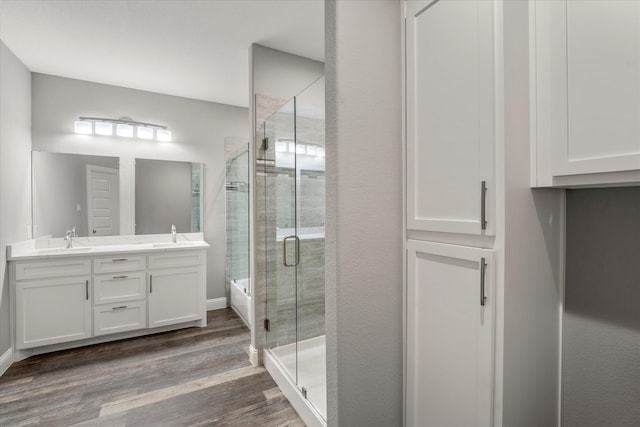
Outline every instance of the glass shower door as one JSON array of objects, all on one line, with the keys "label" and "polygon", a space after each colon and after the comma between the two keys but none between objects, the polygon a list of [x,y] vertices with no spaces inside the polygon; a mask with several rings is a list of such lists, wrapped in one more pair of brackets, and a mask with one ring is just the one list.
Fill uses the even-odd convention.
[{"label": "glass shower door", "polygon": [[[296,234],[295,125],[295,99],[292,99],[265,122],[262,138],[256,140],[262,144],[259,154],[263,158],[265,186],[265,241],[267,296],[267,318],[269,322],[269,331],[267,335],[267,347],[271,349],[286,372],[295,383],[297,379],[297,352],[296,333],[297,323],[296,312],[298,247]],[[286,148],[289,156],[276,162],[276,153]]]},{"label": "glass shower door", "polygon": [[[268,322],[267,347],[284,372],[321,417],[326,419],[325,292],[324,286],[325,204],[324,78],[321,78],[285,105],[267,120],[256,139],[258,145],[259,175],[264,177],[263,194],[257,196],[257,200],[264,203],[264,254],[256,252],[256,256],[264,256],[266,260],[267,305],[266,309]],[[257,211],[262,213],[262,208],[257,205]]]},{"label": "glass shower door", "polygon": [[297,270],[297,379],[300,388],[307,399],[326,420],[326,357],[325,334],[325,279],[324,275],[325,223],[325,161],[324,78],[321,78],[296,97],[296,219],[300,258]]}]

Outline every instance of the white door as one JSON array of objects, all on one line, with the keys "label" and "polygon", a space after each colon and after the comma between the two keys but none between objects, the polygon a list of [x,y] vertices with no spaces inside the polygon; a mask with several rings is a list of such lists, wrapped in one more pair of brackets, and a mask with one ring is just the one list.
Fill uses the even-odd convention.
[{"label": "white door", "polygon": [[537,104],[538,138],[547,138],[552,158],[551,175],[556,176],[640,170],[640,2],[623,0],[591,1],[565,1],[533,1],[532,6],[535,43]]},{"label": "white door", "polygon": [[407,322],[407,355],[406,426],[411,427],[453,427],[492,426],[493,387],[493,336],[495,299],[493,251],[484,249],[420,241],[408,240]]},{"label": "white door", "polygon": [[46,280],[28,281],[19,281],[16,286],[16,348],[21,349],[66,342],[92,337],[91,317],[90,285],[88,275],[76,277],[65,277]]},{"label": "white door", "polygon": [[87,204],[89,231],[89,235],[98,236],[119,235],[119,192],[118,187],[119,183],[118,174],[118,169],[115,169],[92,165],[87,165]]},{"label": "white door", "polygon": [[409,229],[487,235],[493,235],[494,169],[493,165],[498,97],[494,92],[501,84],[496,81],[497,70],[495,48],[496,42],[494,16],[497,7],[494,1],[429,0],[407,2],[406,40],[407,60],[407,221]]},{"label": "white door", "polygon": [[201,268],[177,268],[173,269],[165,269],[151,270],[149,277],[149,328],[199,320],[203,318],[202,306],[205,302],[201,291],[203,287],[201,283],[203,277]]}]

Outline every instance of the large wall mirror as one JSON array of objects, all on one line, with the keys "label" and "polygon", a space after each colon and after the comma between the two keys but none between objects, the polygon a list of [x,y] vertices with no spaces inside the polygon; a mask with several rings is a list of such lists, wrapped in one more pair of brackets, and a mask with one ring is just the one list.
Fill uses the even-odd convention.
[{"label": "large wall mirror", "polygon": [[[135,183],[121,182],[118,157],[114,157],[32,151],[32,178],[33,234],[34,238],[46,236],[64,237],[67,230],[75,227],[78,236],[102,236],[128,234],[121,231],[121,212],[135,212],[135,234],[169,234],[171,224],[175,224],[179,232],[202,232],[202,183],[203,165],[199,163],[142,159],[136,159],[135,170]],[[135,209],[121,210],[120,188],[124,185],[135,186]]]}]

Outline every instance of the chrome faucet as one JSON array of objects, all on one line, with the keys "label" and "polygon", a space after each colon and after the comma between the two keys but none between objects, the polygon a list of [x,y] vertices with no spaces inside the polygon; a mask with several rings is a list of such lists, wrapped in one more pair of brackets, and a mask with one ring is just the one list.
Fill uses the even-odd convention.
[{"label": "chrome faucet", "polygon": [[176,228],[174,224],[172,224],[171,227],[171,235],[172,243],[176,243],[177,241],[177,237]]},{"label": "chrome faucet", "polygon": [[70,230],[67,230],[65,239],[66,243],[66,248],[72,248],[73,246],[73,238],[77,236],[76,227],[74,227]]}]

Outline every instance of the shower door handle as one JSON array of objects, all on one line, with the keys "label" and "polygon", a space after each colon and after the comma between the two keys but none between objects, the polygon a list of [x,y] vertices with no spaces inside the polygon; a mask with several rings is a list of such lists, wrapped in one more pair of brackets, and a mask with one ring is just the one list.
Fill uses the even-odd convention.
[{"label": "shower door handle", "polygon": [[[283,265],[286,267],[294,267],[299,265],[300,259],[300,238],[296,235],[292,235],[284,238],[283,241]],[[287,259],[287,240],[294,239],[296,248],[295,257],[295,262],[292,264],[288,264]]]}]

